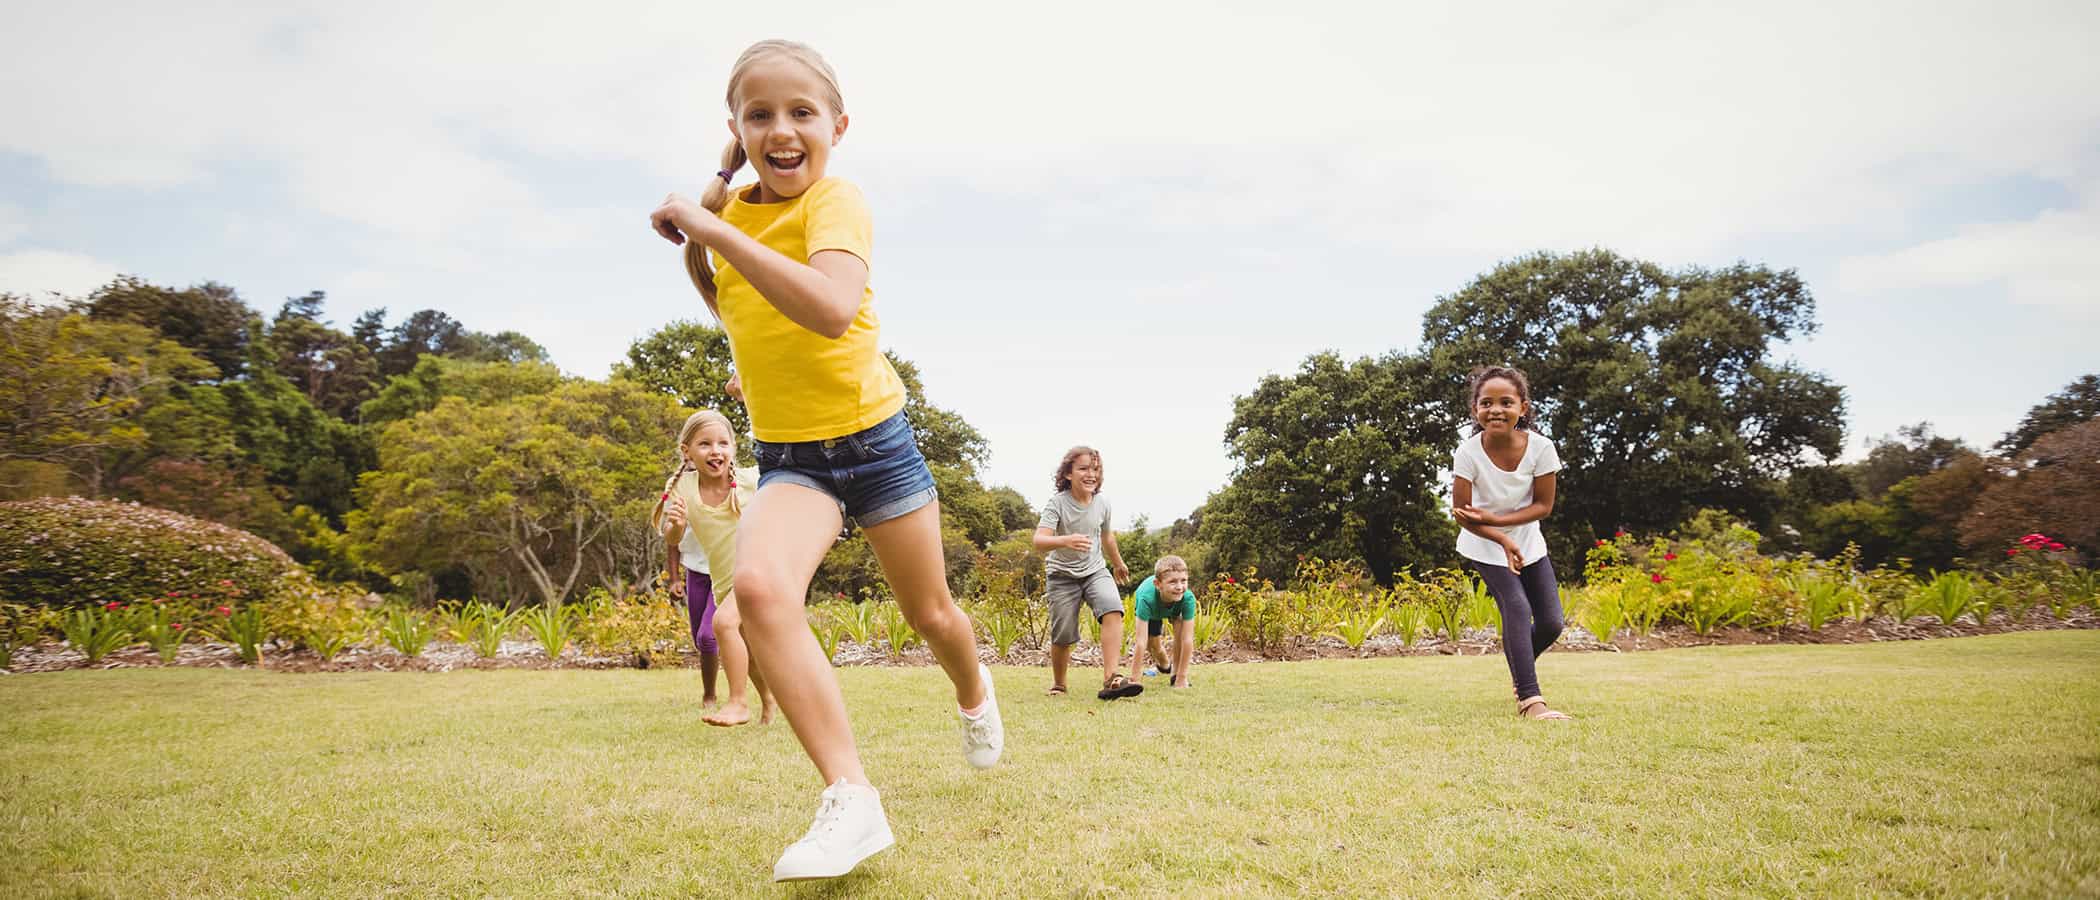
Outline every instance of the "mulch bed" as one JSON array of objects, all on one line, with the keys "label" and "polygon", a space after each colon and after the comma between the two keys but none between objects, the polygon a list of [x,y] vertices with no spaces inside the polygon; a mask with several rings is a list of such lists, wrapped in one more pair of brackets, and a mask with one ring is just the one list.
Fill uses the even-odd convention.
[{"label": "mulch bed", "polygon": [[[1622,634],[1606,644],[1572,623],[1556,645],[1556,652],[1626,652],[1702,646],[1792,644],[1846,644],[1929,639],[2047,630],[2100,629],[2100,615],[2087,608],[2062,621],[2039,607],[2023,616],[1994,615],[1986,625],[1963,621],[1948,627],[1926,616],[1901,625],[1888,618],[1833,622],[1816,631],[1793,625],[1770,631],[1731,627],[1701,636],[1682,626],[1669,626],[1638,638]],[[435,641],[413,659],[385,646],[352,648],[325,662],[309,651],[265,648],[259,669],[294,673],[389,671],[440,672],[467,669],[607,669],[637,667],[635,656],[588,653],[572,645],[556,660],[550,660],[537,642],[505,641],[494,657],[480,658],[466,645]],[[1431,655],[1485,655],[1499,653],[1499,641],[1491,629],[1471,629],[1456,641],[1423,634],[1410,646],[1391,634],[1376,636],[1353,650],[1334,637],[1296,638],[1273,648],[1244,647],[1227,640],[1195,653],[1199,664]],[[83,655],[59,641],[18,648],[7,674],[90,668]],[[884,647],[848,643],[841,646],[833,661],[840,666],[932,666],[932,655],[921,645],[894,656]],[[185,644],[172,666],[211,668],[247,668],[229,643]],[[110,653],[91,667],[99,669],[163,666],[151,649],[139,646]],[[1046,649],[1016,647],[1002,660],[981,643],[980,654],[986,662],[1025,666],[1047,666]],[[1099,665],[1099,648],[1083,644],[1073,653],[1073,665]],[[680,655],[680,665],[697,668],[698,656],[688,647]]]}]

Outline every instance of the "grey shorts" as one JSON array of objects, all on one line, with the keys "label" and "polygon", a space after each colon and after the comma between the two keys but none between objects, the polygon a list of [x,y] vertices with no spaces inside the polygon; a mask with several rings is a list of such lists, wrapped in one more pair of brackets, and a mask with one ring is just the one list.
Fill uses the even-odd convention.
[{"label": "grey shorts", "polygon": [[1081,578],[1054,572],[1047,572],[1046,591],[1050,614],[1051,642],[1057,645],[1073,645],[1079,642],[1078,610],[1083,600],[1097,621],[1112,613],[1124,612],[1121,596],[1111,575],[1105,567]]}]

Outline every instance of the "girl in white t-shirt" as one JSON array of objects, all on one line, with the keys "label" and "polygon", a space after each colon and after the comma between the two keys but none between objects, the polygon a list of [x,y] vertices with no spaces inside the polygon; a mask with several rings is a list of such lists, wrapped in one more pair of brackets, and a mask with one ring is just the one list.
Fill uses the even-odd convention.
[{"label": "girl in white t-shirt", "polygon": [[1539,688],[1534,662],[1563,631],[1564,621],[1555,577],[1538,522],[1552,512],[1560,461],[1552,442],[1531,429],[1531,406],[1526,376],[1518,369],[1498,366],[1475,369],[1469,380],[1469,407],[1477,429],[1454,451],[1452,513],[1462,530],[1456,544],[1468,567],[1482,578],[1501,610],[1503,650],[1515,684],[1519,715],[1534,719],[1568,719],[1566,715],[1548,708]]}]

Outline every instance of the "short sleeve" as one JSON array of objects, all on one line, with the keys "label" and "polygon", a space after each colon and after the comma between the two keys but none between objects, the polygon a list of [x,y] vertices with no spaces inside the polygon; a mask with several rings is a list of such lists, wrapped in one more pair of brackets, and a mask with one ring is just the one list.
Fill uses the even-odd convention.
[{"label": "short sleeve", "polygon": [[1112,534],[1112,508],[1106,496],[1096,495],[1095,502],[1102,504],[1102,523],[1101,528],[1103,534]]},{"label": "short sleeve", "polygon": [[1037,524],[1037,528],[1048,528],[1055,532],[1059,530],[1061,522],[1055,495],[1043,508]]},{"label": "short sleeve", "polygon": [[1474,483],[1478,482],[1479,469],[1473,455],[1467,452],[1471,442],[1462,442],[1454,452],[1452,463],[1453,474]]},{"label": "short sleeve", "polygon": [[826,178],[811,187],[803,201],[806,252],[812,257],[822,250],[838,250],[851,253],[871,266],[872,220],[863,196],[857,186],[838,178]]},{"label": "short sleeve", "polygon": [[1555,473],[1563,467],[1554,444],[1542,436],[1535,433],[1529,438],[1542,444],[1533,472],[1533,477],[1537,477]]},{"label": "short sleeve", "polygon": [[1159,597],[1154,577],[1149,577],[1134,591],[1133,600],[1140,602],[1156,602]]}]

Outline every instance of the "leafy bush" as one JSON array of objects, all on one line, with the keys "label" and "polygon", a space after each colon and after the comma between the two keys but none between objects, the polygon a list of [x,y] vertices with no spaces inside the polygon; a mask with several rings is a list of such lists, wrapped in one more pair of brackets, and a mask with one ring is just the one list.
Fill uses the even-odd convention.
[{"label": "leafy bush", "polygon": [[311,650],[323,661],[331,660],[345,650],[366,640],[374,629],[371,618],[359,604],[360,596],[353,588],[326,586],[301,572],[281,580],[272,594],[262,601],[272,632],[288,640],[296,647]]},{"label": "leafy bush", "polygon": [[1423,603],[1410,601],[1395,604],[1390,607],[1389,619],[1390,623],[1389,631],[1399,636],[1404,647],[1412,647],[1429,619],[1429,609]]},{"label": "leafy bush", "polygon": [[166,602],[157,599],[151,602],[140,604],[133,609],[132,629],[136,637],[148,644],[164,664],[172,664],[177,657],[181,644],[186,636],[186,624],[178,619],[175,613]]},{"label": "leafy bush", "polygon": [[465,640],[481,658],[493,658],[500,651],[502,641],[516,628],[520,616],[495,605],[483,602],[474,602],[462,607],[459,616],[465,627]]},{"label": "leafy bush", "polygon": [[101,606],[76,609],[65,614],[63,629],[67,642],[75,649],[83,653],[90,664],[100,661],[107,654],[128,644],[132,636],[128,613],[124,611],[122,604],[111,601]]},{"label": "leafy bush", "polygon": [[[1975,602],[1977,593],[1975,582],[1966,574],[1958,572],[1937,573],[1933,579],[1919,588],[1917,608],[1937,617],[1942,625],[1953,625],[1959,617],[1970,612]],[[1980,623],[1985,614],[1978,614]]]},{"label": "leafy bush", "polygon": [[396,608],[389,611],[380,630],[381,635],[388,645],[403,655],[412,658],[420,655],[434,636],[434,629],[428,616],[421,611],[403,608]]},{"label": "leafy bush", "polygon": [[651,592],[616,599],[604,589],[593,589],[579,608],[576,636],[580,644],[602,653],[630,657],[642,668],[677,664],[681,645],[690,638],[684,604],[664,592]]},{"label": "leafy bush", "polygon": [[90,501],[76,498],[48,498],[0,504],[0,596],[35,606],[70,607],[136,600],[223,582],[254,596],[263,596],[298,566],[281,550],[263,539],[237,529],[140,504]]},{"label": "leafy bush", "polygon": [[251,605],[236,611],[226,606],[220,606],[214,611],[220,620],[215,630],[220,637],[235,645],[240,659],[251,666],[260,663],[260,648],[270,637],[268,623],[261,606]]},{"label": "leafy bush", "polygon": [[540,605],[522,614],[523,623],[539,642],[550,660],[559,658],[571,639],[577,611],[575,607]]},{"label": "leafy bush", "polygon": [[920,637],[912,627],[899,606],[893,602],[881,604],[879,616],[884,637],[892,656],[900,655],[911,646],[920,641]]},{"label": "leafy bush", "polygon": [[48,631],[58,628],[60,616],[57,610],[34,607],[16,603],[0,602],[0,669],[11,668],[13,652],[38,640]]}]

